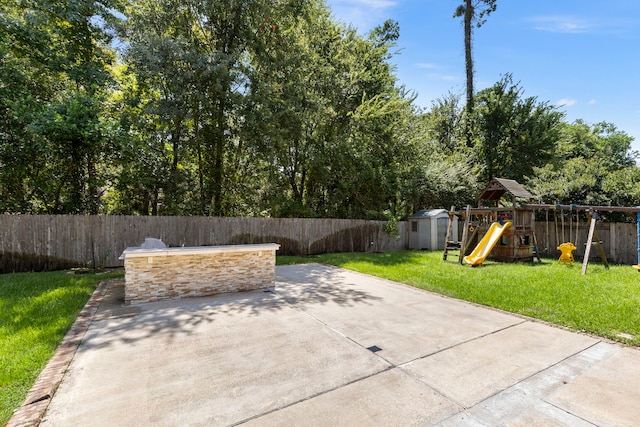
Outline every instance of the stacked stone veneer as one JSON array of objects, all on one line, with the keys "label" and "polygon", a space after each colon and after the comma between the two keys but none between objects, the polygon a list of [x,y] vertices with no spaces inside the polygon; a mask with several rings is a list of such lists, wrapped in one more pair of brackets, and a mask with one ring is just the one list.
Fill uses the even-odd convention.
[{"label": "stacked stone veneer", "polygon": [[146,249],[138,248],[127,248],[121,256],[125,265],[125,304],[136,304],[176,298],[206,296],[222,293],[262,289],[273,285],[275,280],[275,252],[280,246],[276,244],[257,244],[255,245],[243,245],[185,248]]}]

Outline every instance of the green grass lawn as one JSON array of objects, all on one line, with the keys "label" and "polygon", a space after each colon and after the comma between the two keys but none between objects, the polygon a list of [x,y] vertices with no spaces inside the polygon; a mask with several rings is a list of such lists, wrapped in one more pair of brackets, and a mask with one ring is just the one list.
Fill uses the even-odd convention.
[{"label": "green grass lawn", "polygon": [[[543,263],[501,263],[486,261],[481,267],[473,268],[461,265],[456,262],[442,261],[442,252],[403,251],[390,253],[357,253],[329,254],[305,259],[280,257],[279,263],[300,262],[322,262],[400,282],[448,296],[543,320],[575,330],[586,332],[636,346],[640,345],[640,273],[629,266],[613,266],[607,271],[602,264],[590,263],[586,275],[581,275],[581,263],[563,265],[552,259],[543,259]],[[634,336],[630,338],[620,337],[620,333]]]},{"label": "green grass lawn", "polygon": [[123,273],[73,275],[61,272],[0,274],[0,425],[5,423],[22,403],[38,375],[52,356],[56,348],[101,280],[117,277],[123,277]]}]

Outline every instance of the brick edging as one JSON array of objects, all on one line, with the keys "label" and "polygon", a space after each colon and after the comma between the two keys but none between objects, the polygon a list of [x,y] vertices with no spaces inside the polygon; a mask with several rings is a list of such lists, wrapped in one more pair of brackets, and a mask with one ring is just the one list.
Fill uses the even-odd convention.
[{"label": "brick edging", "polygon": [[90,324],[93,319],[111,281],[101,281],[81,311],[73,324],[56,349],[54,354],[37,378],[21,407],[16,410],[4,427],[15,427],[38,426],[54,394],[62,380]]}]

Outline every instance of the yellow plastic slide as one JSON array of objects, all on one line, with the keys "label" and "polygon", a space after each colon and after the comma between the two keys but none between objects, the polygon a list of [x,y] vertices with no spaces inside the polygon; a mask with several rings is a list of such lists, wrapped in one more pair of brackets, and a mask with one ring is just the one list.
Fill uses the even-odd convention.
[{"label": "yellow plastic slide", "polygon": [[488,231],[475,248],[470,255],[463,257],[464,262],[472,266],[480,266],[500,239],[505,230],[512,225],[512,221],[507,221],[502,225],[498,222],[492,223]]}]

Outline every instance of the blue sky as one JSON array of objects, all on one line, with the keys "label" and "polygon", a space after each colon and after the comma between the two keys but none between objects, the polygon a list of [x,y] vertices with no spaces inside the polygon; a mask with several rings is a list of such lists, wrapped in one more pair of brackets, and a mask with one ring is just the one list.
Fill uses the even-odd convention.
[{"label": "blue sky", "polygon": [[[548,102],[566,113],[566,120],[570,122],[580,118],[591,124],[603,121],[612,123],[635,139],[633,149],[640,151],[640,0],[497,0],[497,9],[482,27],[474,30],[475,91],[491,86],[507,73],[512,73],[515,82],[519,82],[525,97],[534,96],[541,102]],[[461,19],[452,17],[454,10],[463,0],[326,0],[337,20],[355,26],[363,34],[388,19],[397,20],[400,26],[399,52],[393,60],[399,82],[418,94],[416,104],[429,108],[433,100],[452,92],[464,96],[465,83],[463,31]]]}]

